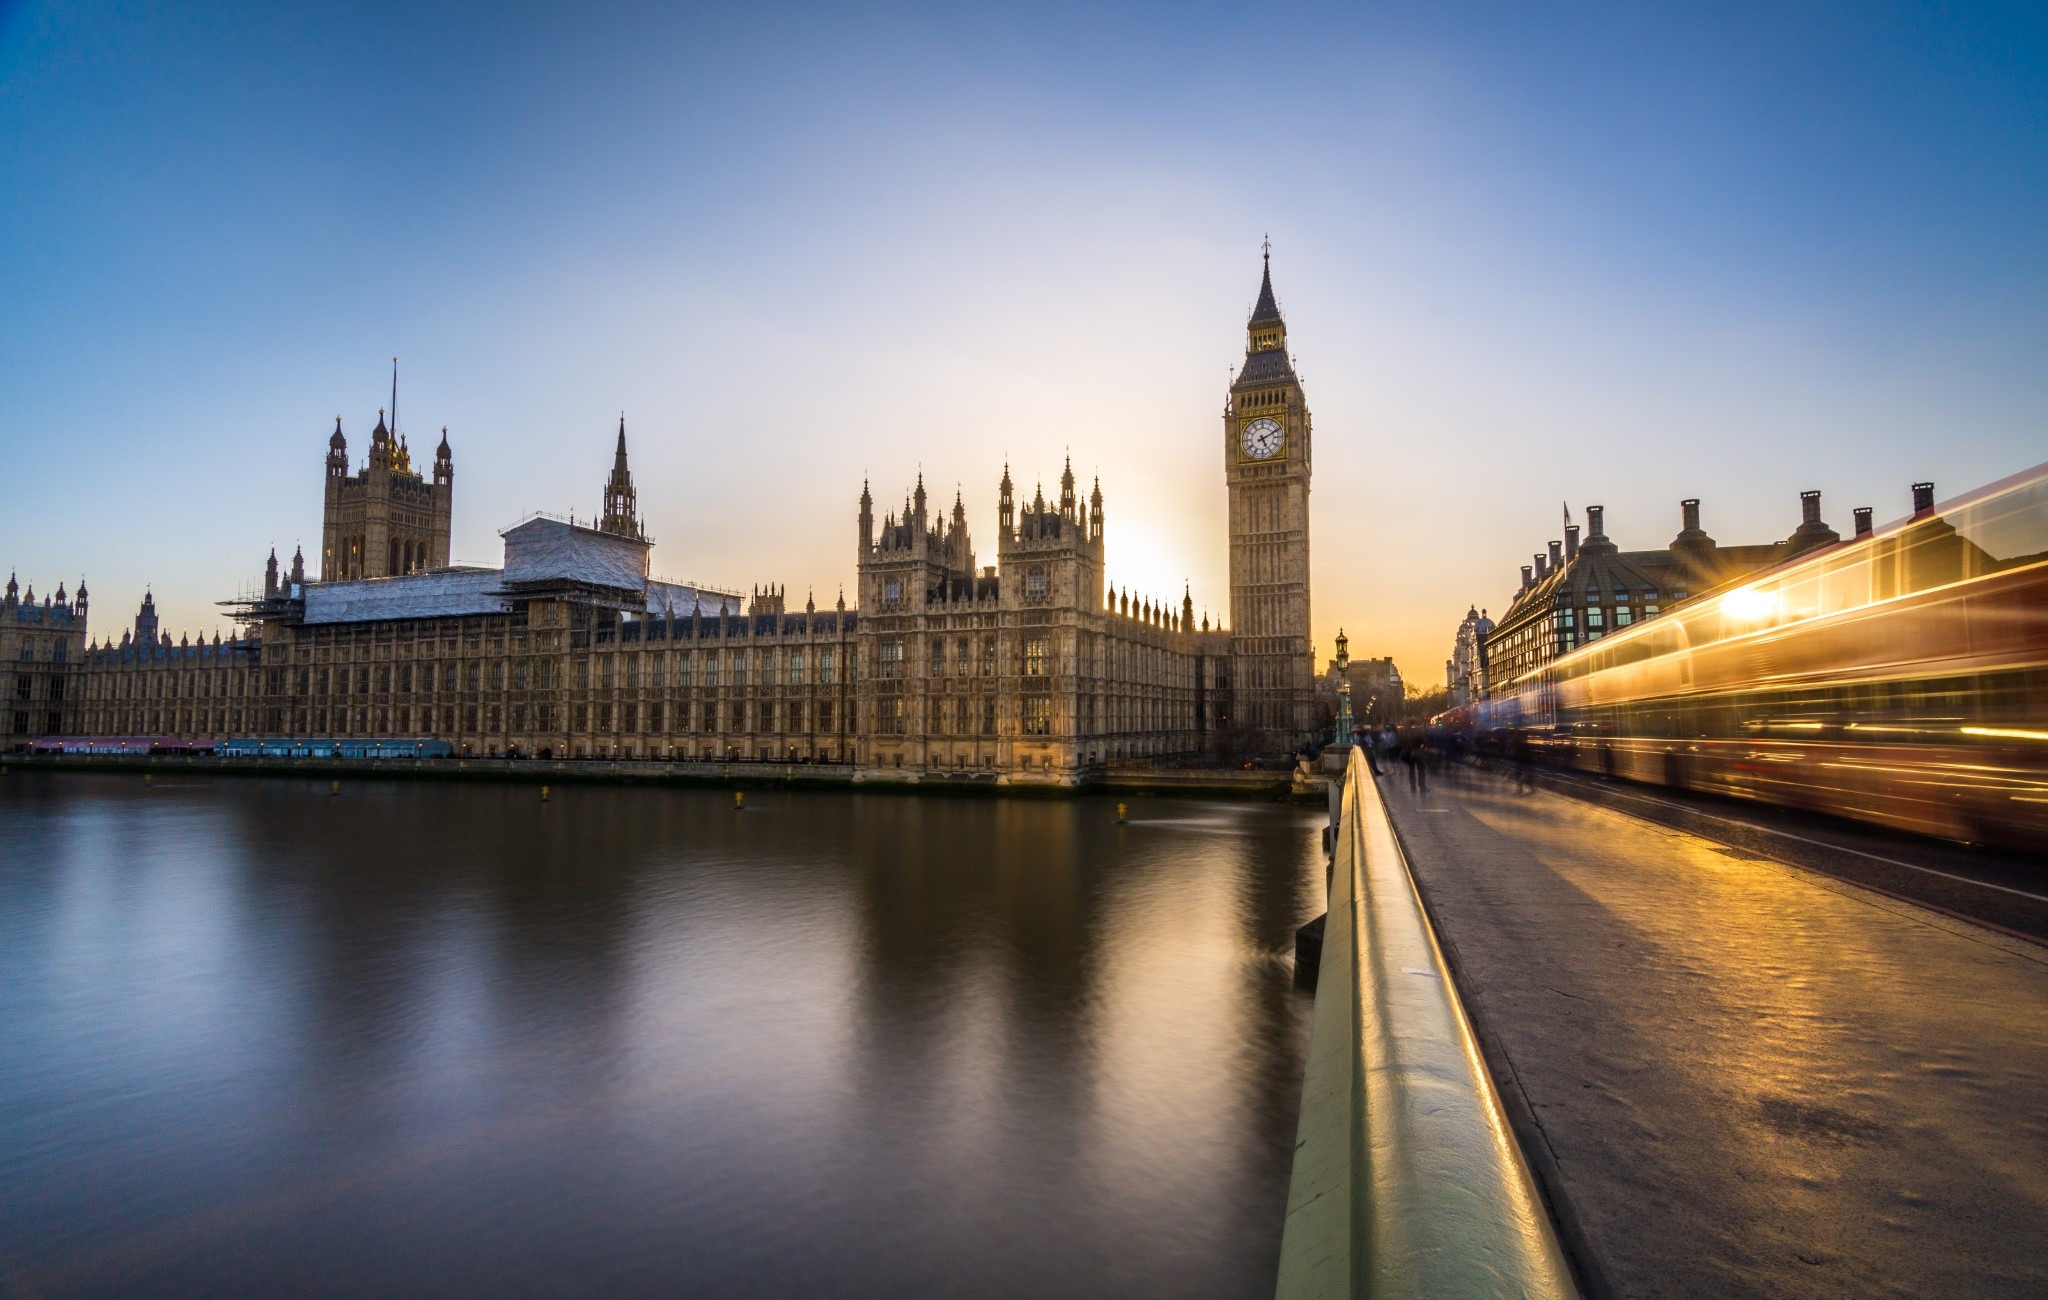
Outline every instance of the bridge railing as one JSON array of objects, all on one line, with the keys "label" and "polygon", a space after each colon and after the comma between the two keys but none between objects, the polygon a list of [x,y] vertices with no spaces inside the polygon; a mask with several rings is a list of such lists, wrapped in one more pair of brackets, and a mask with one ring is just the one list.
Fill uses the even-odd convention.
[{"label": "bridge railing", "polygon": [[1372,776],[1355,747],[1348,761],[1336,830],[1329,903],[1277,1286],[1279,1297],[1571,1297],[1577,1294],[1570,1272],[1485,1064]]}]

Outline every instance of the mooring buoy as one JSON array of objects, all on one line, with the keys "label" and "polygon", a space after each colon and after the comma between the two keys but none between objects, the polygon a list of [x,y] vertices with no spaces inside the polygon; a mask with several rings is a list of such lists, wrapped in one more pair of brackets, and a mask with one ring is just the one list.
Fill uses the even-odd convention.
[{"label": "mooring buoy", "polygon": [[742,809],[744,805],[744,795],[742,791],[735,791],[733,797],[734,807],[737,809]]},{"label": "mooring buoy", "polygon": [[338,779],[330,781],[330,796],[337,796],[340,792],[339,783]]},{"label": "mooring buoy", "polygon": [[1121,824],[1125,823],[1127,819],[1127,805],[1120,801],[1117,805],[1117,822]]}]

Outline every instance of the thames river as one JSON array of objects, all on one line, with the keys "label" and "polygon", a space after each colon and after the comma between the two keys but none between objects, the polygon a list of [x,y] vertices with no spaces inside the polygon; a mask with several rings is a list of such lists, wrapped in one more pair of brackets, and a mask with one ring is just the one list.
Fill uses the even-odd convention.
[{"label": "thames river", "polygon": [[1293,981],[1292,928],[1322,909],[1317,814],[1296,806],[1138,799],[1118,826],[1114,801],[769,791],[651,788],[516,785],[321,781],[26,773],[17,765],[0,786],[0,1295],[156,1295],[1267,1296],[1274,1281],[1311,997]]}]

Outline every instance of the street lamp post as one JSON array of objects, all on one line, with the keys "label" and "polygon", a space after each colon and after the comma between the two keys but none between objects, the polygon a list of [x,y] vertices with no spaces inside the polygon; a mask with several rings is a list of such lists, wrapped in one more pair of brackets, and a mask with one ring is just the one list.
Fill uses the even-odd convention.
[{"label": "street lamp post", "polygon": [[1336,641],[1336,663],[1340,680],[1338,690],[1338,706],[1334,730],[1333,743],[1347,746],[1352,740],[1353,721],[1348,680],[1348,640],[1340,628]]}]

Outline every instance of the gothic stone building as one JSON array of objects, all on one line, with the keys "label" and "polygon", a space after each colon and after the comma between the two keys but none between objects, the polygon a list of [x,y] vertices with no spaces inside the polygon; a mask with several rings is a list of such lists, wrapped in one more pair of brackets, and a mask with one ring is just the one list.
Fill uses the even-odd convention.
[{"label": "gothic stone building", "polygon": [[6,673],[4,697],[0,697],[0,745],[25,743],[41,737],[63,735],[76,729],[75,685],[70,671],[81,656],[89,597],[82,578],[74,599],[69,599],[62,584],[38,605],[32,582],[24,598],[15,575],[11,574],[0,602],[0,669]]},{"label": "gothic stone building", "polygon": [[1225,471],[1229,503],[1229,571],[1234,667],[1240,721],[1261,749],[1287,749],[1309,735],[1313,725],[1315,672],[1310,639],[1309,566],[1309,496],[1311,469],[1311,424],[1303,389],[1288,354],[1286,327],[1272,290],[1269,255],[1257,302],[1248,323],[1247,358],[1231,383],[1223,421]]},{"label": "gothic stone building", "polygon": [[[453,482],[452,453],[443,428],[430,483],[414,471],[405,438],[388,430],[381,410],[363,469],[352,476],[340,416],[330,438],[325,481],[320,578],[329,581],[386,577],[445,568],[449,565]],[[395,425],[396,390],[394,385],[392,418]]]},{"label": "gothic stone building", "polygon": [[627,457],[623,420],[596,524],[535,515],[504,531],[502,568],[449,565],[453,459],[444,429],[430,484],[413,472],[405,439],[379,418],[366,467],[352,476],[340,426],[329,440],[320,580],[308,580],[302,555],[283,574],[273,553],[260,597],[232,603],[247,634],[224,642],[173,645],[148,616],[119,642],[85,646],[82,608],[69,630],[74,667],[62,729],[90,736],[406,737],[447,741],[458,754],[845,763],[867,779],[960,779],[1071,784],[1097,764],[1198,753],[1222,735],[1262,749],[1289,749],[1308,737],[1315,685],[1308,638],[1309,417],[1267,270],[1247,329],[1246,362],[1231,385],[1224,415],[1233,630],[1197,626],[1188,592],[1177,608],[1117,591],[1106,579],[1105,507],[1099,482],[1084,505],[1068,464],[1057,500],[1020,502],[1007,468],[999,485],[996,564],[979,567],[958,496],[947,519],[931,515],[922,482],[879,525],[866,487],[859,502],[858,608],[788,610],[781,587],[755,588],[751,597],[654,578]]}]

